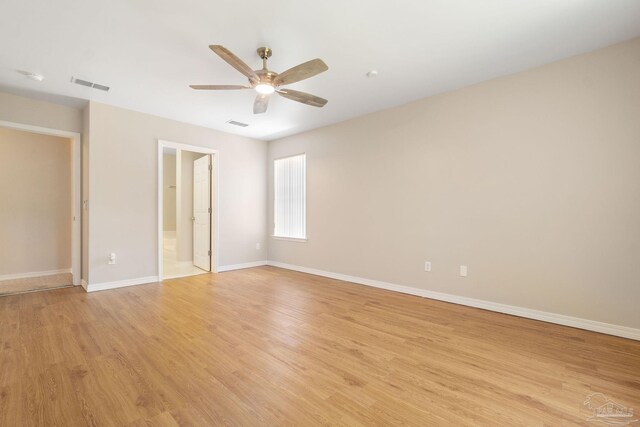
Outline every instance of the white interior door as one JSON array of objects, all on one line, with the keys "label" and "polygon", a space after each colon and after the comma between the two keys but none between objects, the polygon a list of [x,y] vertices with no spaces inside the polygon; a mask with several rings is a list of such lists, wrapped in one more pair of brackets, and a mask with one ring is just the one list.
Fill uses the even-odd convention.
[{"label": "white interior door", "polygon": [[211,188],[211,155],[206,155],[194,161],[193,176],[193,204],[194,208],[193,223],[193,247],[194,265],[197,267],[207,271],[211,271]]}]

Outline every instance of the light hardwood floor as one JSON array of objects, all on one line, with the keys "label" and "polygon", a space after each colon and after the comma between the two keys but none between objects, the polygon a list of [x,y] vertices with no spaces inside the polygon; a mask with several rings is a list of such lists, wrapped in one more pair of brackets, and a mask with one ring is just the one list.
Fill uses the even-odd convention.
[{"label": "light hardwood floor", "polygon": [[598,425],[586,420],[591,413],[583,404],[588,394],[600,391],[618,403],[640,410],[640,342],[480,310],[269,267],[263,267],[87,294],[77,287],[0,298],[0,426],[76,426],[273,425],[551,425]]}]

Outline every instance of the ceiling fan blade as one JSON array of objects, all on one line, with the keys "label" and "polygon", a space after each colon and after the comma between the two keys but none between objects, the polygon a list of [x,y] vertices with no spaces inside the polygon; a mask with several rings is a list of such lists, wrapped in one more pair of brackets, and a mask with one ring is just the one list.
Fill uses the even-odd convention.
[{"label": "ceiling fan blade", "polygon": [[247,86],[237,85],[191,85],[189,86],[193,89],[200,90],[232,90],[245,89],[249,89],[251,88]]},{"label": "ceiling fan blade", "polygon": [[289,84],[303,80],[314,76],[328,70],[328,67],[321,59],[317,58],[298,65],[283,72],[274,78],[274,84],[276,86]]},{"label": "ceiling fan blade", "polygon": [[257,82],[260,80],[259,76],[244,62],[230,51],[224,47],[220,45],[210,45],[209,48],[220,57],[229,64],[248,78],[252,81]]},{"label": "ceiling fan blade", "polygon": [[289,89],[282,89],[275,91],[280,95],[291,100],[316,107],[323,107],[328,101],[325,99],[307,93]]},{"label": "ceiling fan blade", "polygon": [[254,105],[253,110],[254,114],[258,114],[265,113],[267,109],[269,101],[270,95],[268,94],[258,94],[254,102]]}]

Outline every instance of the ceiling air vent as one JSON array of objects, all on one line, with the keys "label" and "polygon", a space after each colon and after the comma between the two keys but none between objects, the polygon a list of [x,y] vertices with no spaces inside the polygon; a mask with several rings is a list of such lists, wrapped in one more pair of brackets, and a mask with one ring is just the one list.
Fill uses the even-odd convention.
[{"label": "ceiling air vent", "polygon": [[72,77],[71,82],[87,87],[88,87],[104,91],[109,91],[110,87],[96,83],[90,82],[85,80],[79,79]]},{"label": "ceiling air vent", "polygon": [[96,89],[104,91],[109,91],[110,87],[102,85],[95,83],[93,85],[94,90],[95,89]]},{"label": "ceiling air vent", "polygon": [[248,124],[232,120],[228,120],[226,123],[236,126],[242,127],[246,127],[249,126]]},{"label": "ceiling air vent", "polygon": [[94,86],[93,85],[93,83],[84,80],[78,79],[72,79],[73,82],[80,85],[90,87]]}]

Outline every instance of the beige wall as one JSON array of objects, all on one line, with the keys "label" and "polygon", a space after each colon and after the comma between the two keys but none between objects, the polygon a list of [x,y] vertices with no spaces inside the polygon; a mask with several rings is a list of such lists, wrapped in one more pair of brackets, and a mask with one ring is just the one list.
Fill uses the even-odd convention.
[{"label": "beige wall", "polygon": [[81,110],[68,107],[47,102],[35,100],[0,92],[0,120],[17,123],[75,132],[83,132],[83,119]]},{"label": "beige wall", "polygon": [[[93,102],[90,105],[90,161],[89,180],[90,190],[89,255],[90,283],[94,284],[147,277],[157,275],[158,229],[157,217],[158,139],[190,144],[219,150],[219,181],[220,249],[219,258],[221,266],[265,260],[266,252],[263,244],[261,250],[255,250],[255,243],[264,241],[266,234],[266,143],[213,130]],[[107,265],[107,257],[110,252],[117,253],[116,265]]]},{"label": "beige wall", "polygon": [[[308,243],[268,240],[270,260],[441,292],[621,325],[639,328],[640,266],[640,38],[629,42],[514,75],[269,143],[269,166],[276,157],[306,152],[308,176]],[[469,277],[458,277],[458,266],[468,265]],[[273,225],[271,192],[269,196],[269,233]],[[433,262],[433,272],[423,272],[425,260]]]},{"label": "beige wall", "polygon": [[71,267],[71,141],[63,138],[8,129],[0,127],[0,193],[2,201],[0,205],[0,275],[8,275],[66,269]]},{"label": "beige wall", "polygon": [[176,201],[176,187],[177,183],[176,176],[176,154],[165,154],[163,156],[163,231],[176,231],[176,212],[177,208]]}]

